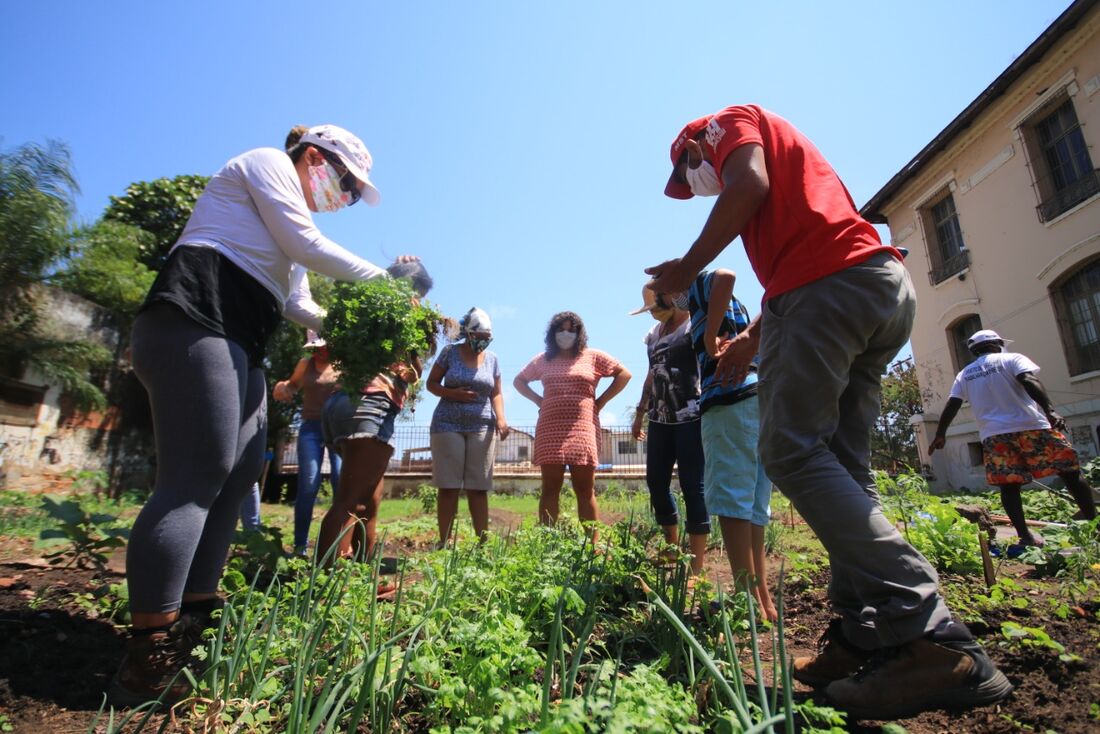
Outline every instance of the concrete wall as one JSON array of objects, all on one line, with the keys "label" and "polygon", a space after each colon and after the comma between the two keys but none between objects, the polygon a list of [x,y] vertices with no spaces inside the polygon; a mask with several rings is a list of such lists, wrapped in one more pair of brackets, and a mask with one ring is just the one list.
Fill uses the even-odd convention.
[{"label": "concrete wall", "polygon": [[[66,483],[65,477],[75,472],[107,470],[108,457],[106,436],[117,428],[117,416],[112,412],[75,416],[67,415],[63,409],[60,389],[32,371],[22,376],[22,382],[35,385],[48,386],[32,426],[8,423],[0,416],[0,443],[3,447],[0,469],[0,486],[33,490],[50,489]],[[50,318],[46,328],[53,335],[70,339],[86,339],[99,343],[114,353],[119,337],[115,330],[106,325],[106,316],[103,309],[77,296],[56,289],[43,289],[39,293],[44,300],[44,307]]]},{"label": "concrete wall", "polygon": [[[541,478],[537,473],[513,474],[498,473],[494,473],[493,493],[509,495],[537,494],[541,488]],[[415,474],[387,475],[384,480],[386,497],[398,498],[415,494],[421,484],[432,484],[431,472],[423,474]],[[611,483],[615,483],[632,491],[648,492],[645,478],[635,473],[628,474],[605,473],[601,472],[596,475],[596,493],[604,492]]]}]

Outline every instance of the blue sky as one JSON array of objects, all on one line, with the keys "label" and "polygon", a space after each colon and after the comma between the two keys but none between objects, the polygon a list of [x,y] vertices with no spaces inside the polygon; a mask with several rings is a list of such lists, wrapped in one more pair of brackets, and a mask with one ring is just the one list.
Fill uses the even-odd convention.
[{"label": "blue sky", "polygon": [[[529,2],[313,2],[191,0],[184,2],[10,3],[0,31],[0,131],[5,147],[54,137],[70,145],[80,185],[79,218],[90,223],[130,182],[188,173],[213,174],[228,158],[254,147],[279,146],[293,124],[337,123],[357,133],[372,151],[382,204],[316,216],[322,232],[379,265],[405,252],[422,256],[437,283],[430,299],[454,316],[477,304],[491,312],[504,376],[507,418],[514,426],[533,426],[537,410],[511,389],[511,379],[540,348],[546,323],[555,311],[575,310],[586,320],[591,344],[622,360],[636,378],[602,415],[605,425],[626,423],[647,365],[641,340],[653,321],[626,314],[640,304],[643,268],[686,251],[710,209],[707,200],[676,201],[663,197],[670,141],[686,121],[732,104],[756,102],[788,118],[814,140],[843,178],[861,205],[978,94],[1068,6],[1067,0],[999,0],[906,2],[662,3],[642,0]],[[737,293],[756,314],[762,294],[738,241],[714,263],[738,273]],[[416,423],[430,421],[432,398],[416,412]]]}]

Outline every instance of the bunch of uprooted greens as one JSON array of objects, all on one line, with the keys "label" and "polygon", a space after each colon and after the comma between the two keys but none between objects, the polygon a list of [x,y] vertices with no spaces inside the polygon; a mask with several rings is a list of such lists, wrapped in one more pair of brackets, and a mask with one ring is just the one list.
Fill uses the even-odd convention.
[{"label": "bunch of uprooted greens", "polygon": [[356,393],[382,371],[393,363],[403,361],[415,354],[426,357],[431,350],[432,339],[442,320],[442,315],[429,304],[419,301],[410,283],[403,279],[378,278],[367,281],[336,283],[333,302],[324,321],[324,333],[331,361],[340,372],[343,388],[350,393]]}]

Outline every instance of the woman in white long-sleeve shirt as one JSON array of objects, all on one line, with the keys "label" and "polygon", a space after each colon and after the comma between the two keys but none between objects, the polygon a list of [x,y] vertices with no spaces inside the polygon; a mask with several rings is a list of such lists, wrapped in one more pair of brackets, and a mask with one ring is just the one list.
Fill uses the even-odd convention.
[{"label": "woman in white long-sleeve shirt", "polygon": [[261,365],[266,342],[284,316],[319,331],[323,314],[309,296],[306,269],[345,281],[385,276],[386,272],[324,237],[313,223],[312,212],[337,210],[362,200],[376,205],[379,194],[368,177],[373,162],[363,142],[341,127],[325,125],[308,129],[288,151],[271,148],[254,149],[229,161],[210,181],[134,323],[132,340],[133,368],[148,391],[152,408],[158,465],[154,491],[135,522],[127,551],[127,576],[133,624],[126,657],[112,684],[111,699],[119,706],[158,698],[175,699],[187,693],[182,679],[168,686],[173,676],[187,663],[199,630],[220,602],[216,594],[242,498],[260,472],[266,440],[266,387]]}]

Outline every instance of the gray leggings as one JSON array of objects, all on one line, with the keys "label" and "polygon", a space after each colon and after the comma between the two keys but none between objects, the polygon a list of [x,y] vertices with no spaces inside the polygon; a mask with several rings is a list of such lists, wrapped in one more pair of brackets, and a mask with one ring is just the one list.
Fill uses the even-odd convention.
[{"label": "gray leggings", "polygon": [[183,593],[214,593],[218,588],[242,501],[261,472],[266,439],[266,388],[262,369],[249,367],[246,353],[238,344],[197,324],[173,306],[159,305],[139,315],[132,330],[132,360],[135,372],[148,391],[152,411],[157,459],[156,481],[153,493],[135,521],[127,550],[127,575],[132,612],[165,613],[179,609]]}]

